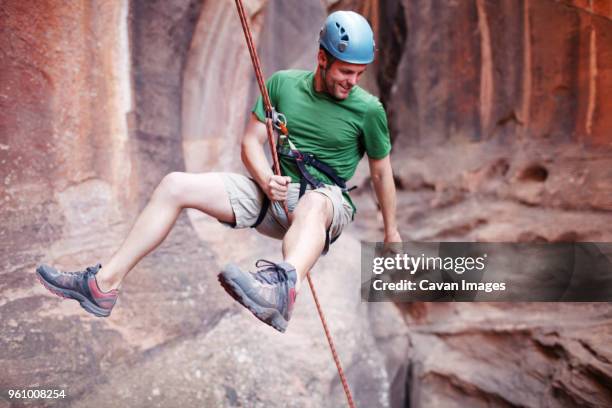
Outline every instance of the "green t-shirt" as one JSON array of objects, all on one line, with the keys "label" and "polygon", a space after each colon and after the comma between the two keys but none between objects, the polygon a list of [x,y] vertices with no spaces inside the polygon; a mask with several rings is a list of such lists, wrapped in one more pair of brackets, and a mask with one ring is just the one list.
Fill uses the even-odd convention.
[{"label": "green t-shirt", "polygon": [[[299,151],[314,154],[318,159],[331,167],[342,178],[347,181],[353,176],[359,162],[365,153],[371,158],[378,159],[386,157],[391,150],[391,146],[385,110],[377,98],[358,86],[354,86],[346,99],[338,101],[325,93],[316,92],[314,88],[314,73],[310,71],[294,70],[278,71],[268,79],[266,84],[272,104],[277,111],[285,115],[290,139]],[[281,156],[280,160],[281,170],[283,174],[291,177],[292,181],[299,182],[300,174],[295,164],[291,159]],[[261,122],[265,122],[265,114],[261,95],[252,110]],[[329,178],[315,169],[309,166],[308,171],[317,179],[327,184],[334,184]],[[354,206],[347,193],[346,198]]]}]

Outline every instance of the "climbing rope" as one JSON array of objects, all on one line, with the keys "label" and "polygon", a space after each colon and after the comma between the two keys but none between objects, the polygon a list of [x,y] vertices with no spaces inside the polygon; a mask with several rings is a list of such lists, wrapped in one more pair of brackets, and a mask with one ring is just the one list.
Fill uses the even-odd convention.
[{"label": "climbing rope", "polygon": [[[274,138],[273,121],[275,115],[264,80],[258,55],[253,40],[242,2],[242,0],[235,0],[252,62],[266,113],[266,124],[268,139],[273,159],[275,175],[281,175]],[[355,407],[351,393],[343,370],[329,329],[309,272],[307,272],[307,278],[324,331],[347,399],[348,405],[351,408]],[[285,202],[284,210],[289,220],[289,213]],[[287,131],[281,125],[283,133]]]},{"label": "climbing rope", "polygon": [[[276,146],[274,138],[272,123],[273,118],[272,116],[273,110],[264,80],[259,59],[252,37],[242,2],[241,0],[236,0],[236,3],[242,26],[245,36],[251,58],[258,84],[263,100],[264,107],[266,114],[266,122],[268,141],[270,146],[273,159],[274,171],[276,175],[280,175],[280,167],[277,156]],[[286,208],[284,209],[288,212]]]}]

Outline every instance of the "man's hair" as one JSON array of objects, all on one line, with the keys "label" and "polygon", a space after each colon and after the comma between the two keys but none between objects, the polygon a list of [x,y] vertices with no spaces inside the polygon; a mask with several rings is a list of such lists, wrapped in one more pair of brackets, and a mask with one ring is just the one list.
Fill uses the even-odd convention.
[{"label": "man's hair", "polygon": [[327,60],[327,64],[325,68],[326,70],[330,68],[331,66],[337,59],[330,53],[321,45],[319,46],[319,50],[323,50],[326,56]]}]

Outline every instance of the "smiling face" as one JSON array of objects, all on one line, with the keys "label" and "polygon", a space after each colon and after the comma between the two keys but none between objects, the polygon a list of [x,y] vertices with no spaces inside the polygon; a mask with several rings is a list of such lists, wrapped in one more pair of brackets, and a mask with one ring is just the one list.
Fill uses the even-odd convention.
[{"label": "smiling face", "polygon": [[336,99],[343,100],[348,97],[352,87],[356,85],[360,78],[367,68],[367,64],[353,64],[335,59],[331,62],[324,50],[319,50],[318,57],[318,69],[320,77],[320,85],[318,91],[325,91]]}]

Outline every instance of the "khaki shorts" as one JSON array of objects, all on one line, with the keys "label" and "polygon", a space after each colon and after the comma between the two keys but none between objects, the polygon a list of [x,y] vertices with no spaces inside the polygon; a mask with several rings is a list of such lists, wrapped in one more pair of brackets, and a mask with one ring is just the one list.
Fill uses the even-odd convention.
[{"label": "khaki shorts", "polygon": [[[236,220],[234,225],[223,223],[234,228],[245,228],[252,227],[258,219],[265,197],[264,193],[254,180],[241,174],[229,173],[220,173],[225,185]],[[343,196],[341,189],[334,185],[327,185],[313,190],[309,185],[307,190],[324,195],[331,201],[333,209],[333,215],[331,224],[327,232],[327,239],[332,241],[340,235],[344,227],[353,220],[353,208]],[[278,239],[282,239],[289,226],[282,204],[278,202],[271,202],[264,218],[256,228],[257,231],[267,236]],[[290,212],[294,210],[297,204],[299,196],[299,183],[291,183],[288,190],[287,205]]]}]

